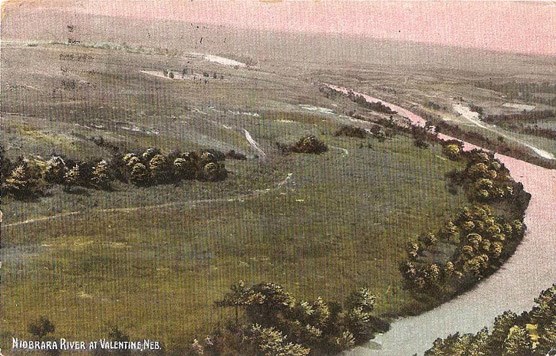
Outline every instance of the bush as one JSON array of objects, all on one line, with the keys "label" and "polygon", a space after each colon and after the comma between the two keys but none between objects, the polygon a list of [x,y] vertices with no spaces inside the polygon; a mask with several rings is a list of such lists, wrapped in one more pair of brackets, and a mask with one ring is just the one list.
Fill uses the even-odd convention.
[{"label": "bush", "polygon": [[463,151],[463,145],[460,141],[456,141],[452,140],[450,141],[446,141],[444,142],[442,151],[444,155],[448,157],[451,160],[456,161],[460,159]]},{"label": "bush", "polygon": [[437,339],[431,348],[425,352],[425,356],[458,355],[483,355],[487,356],[510,355],[549,355],[556,344],[556,284],[542,292],[535,301],[535,305],[531,310],[520,315],[507,311],[496,317],[491,331],[485,328],[476,334],[461,334],[457,333],[449,336],[444,339]]},{"label": "bush", "polygon": [[40,316],[39,318],[29,323],[27,329],[30,334],[38,338],[38,339],[42,339],[55,331],[55,326],[48,318],[44,316]]},{"label": "bush", "polygon": [[[232,286],[230,292],[225,295],[224,299],[215,303],[220,307],[233,307],[236,312],[236,320],[233,325],[216,331],[205,339],[204,346],[196,338],[190,348],[197,354],[201,352],[209,355],[232,354],[231,350],[241,350],[242,355],[297,355],[337,353],[366,341],[377,331],[388,330],[389,324],[371,315],[374,306],[375,298],[367,288],[360,289],[349,295],[343,308],[340,304],[325,302],[321,297],[311,302],[296,299],[281,286],[274,283],[260,283],[248,288],[242,281]],[[240,309],[244,315],[240,318],[239,313]]]},{"label": "bush", "polygon": [[366,138],[368,134],[364,129],[358,127],[347,125],[345,125],[341,127],[334,133],[334,136],[343,136],[361,138]]},{"label": "bush", "polygon": [[92,178],[91,179],[91,183],[96,187],[100,189],[110,189],[110,184],[112,179],[108,163],[104,160],[102,160],[96,164],[93,170]]},{"label": "bush", "polygon": [[150,184],[150,175],[148,170],[144,164],[140,163],[136,163],[132,168],[130,176],[130,180],[134,185],[141,186],[145,186]]},{"label": "bush", "polygon": [[45,185],[42,179],[39,167],[33,162],[24,159],[10,174],[6,179],[4,184],[3,191],[4,191],[18,199],[34,199],[44,194],[44,189]]},{"label": "bush", "polygon": [[289,151],[299,153],[306,153],[319,154],[327,151],[328,149],[325,143],[312,135],[308,135],[303,137],[297,142],[289,147]]},{"label": "bush", "polygon": [[62,157],[58,156],[52,156],[51,159],[46,162],[46,168],[44,176],[46,181],[50,183],[63,184],[65,175],[68,169],[65,162]]}]

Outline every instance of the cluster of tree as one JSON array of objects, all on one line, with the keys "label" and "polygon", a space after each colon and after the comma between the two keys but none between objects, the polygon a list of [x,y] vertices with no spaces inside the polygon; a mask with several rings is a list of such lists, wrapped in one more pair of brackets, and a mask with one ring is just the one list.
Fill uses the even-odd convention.
[{"label": "cluster of tree", "polygon": [[313,135],[308,135],[301,138],[296,142],[289,145],[285,145],[278,143],[278,148],[284,153],[294,152],[295,153],[305,153],[320,154],[328,151],[328,147],[324,142]]},{"label": "cluster of tree", "polygon": [[531,82],[527,83],[514,81],[508,82],[498,83],[491,81],[486,81],[475,84],[479,87],[500,92],[504,94],[509,100],[518,99],[526,101],[541,103],[552,106],[556,106],[556,96],[552,95],[545,96],[543,95],[535,95],[538,93],[543,93],[556,94],[556,83],[550,82],[545,82],[535,83]]},{"label": "cluster of tree", "polygon": [[140,186],[147,186],[156,184],[173,183],[183,180],[192,179],[207,181],[220,181],[227,177],[224,161],[227,156],[236,159],[245,159],[244,155],[231,151],[227,154],[214,150],[206,150],[182,153],[178,149],[164,156],[158,148],[149,148],[143,152],[123,154],[115,151],[110,160],[99,159],[88,161],[75,160],[62,156],[53,156],[47,161],[38,158],[30,159],[19,157],[15,162],[5,157],[4,150],[0,147],[1,182],[2,195],[8,194],[18,199],[35,199],[45,194],[46,187],[53,184],[59,184],[64,186],[64,190],[69,192],[76,186],[106,190],[112,189],[112,183],[115,179]]},{"label": "cluster of tree", "polygon": [[[494,158],[494,154],[475,149],[468,152],[460,153],[466,160],[466,166],[462,171],[455,170],[449,173],[448,176],[453,184],[462,186],[467,195],[468,199],[473,202],[491,203],[496,202],[505,202],[508,206],[512,206],[518,211],[524,211],[529,201],[530,195],[523,190],[523,185],[514,181],[510,174],[509,170],[498,160]],[[450,148],[450,144],[445,146]]]},{"label": "cluster of tree", "polygon": [[368,136],[368,132],[365,129],[358,127],[350,125],[342,125],[334,134],[334,136],[343,136],[361,138],[365,138]]},{"label": "cluster of tree", "polygon": [[396,111],[394,111],[387,106],[378,101],[376,102],[369,102],[364,96],[359,94],[355,94],[353,91],[349,91],[347,95],[349,99],[361,106],[370,110],[390,115],[396,114]]},{"label": "cluster of tree", "polygon": [[425,352],[426,356],[461,355],[477,355],[492,356],[507,355],[524,356],[537,355],[542,356],[554,354],[556,345],[556,284],[542,292],[535,301],[536,305],[529,311],[518,315],[511,311],[507,311],[496,317],[491,331],[485,328],[475,334],[453,334],[444,339],[437,339],[431,348]]},{"label": "cluster of tree", "polygon": [[546,159],[533,154],[529,149],[516,146],[510,146],[502,139],[493,140],[477,132],[464,130],[457,125],[435,120],[437,132],[441,132],[451,136],[460,138],[465,141],[505,155],[513,157],[547,168],[556,169],[556,163],[552,160]]},{"label": "cluster of tree", "polygon": [[332,99],[336,99],[339,97],[343,96],[343,94],[325,85],[320,85],[319,87],[319,91],[327,98]]},{"label": "cluster of tree", "polygon": [[3,171],[1,184],[2,188],[2,195],[7,194],[21,200],[35,199],[45,194],[45,189],[51,184],[60,184],[64,186],[64,190],[69,192],[74,186],[81,186],[99,189],[110,189],[113,178],[110,172],[109,164],[106,160],[83,161],[78,161],[65,158],[61,156],[52,156],[47,162],[37,158],[31,159],[20,157],[14,162],[6,158],[2,158],[2,165]]},{"label": "cluster of tree", "polygon": [[513,126],[513,130],[518,132],[520,133],[542,137],[554,140],[556,140],[556,130],[538,127],[538,125],[533,125],[535,126],[520,126],[522,127],[517,126]]},{"label": "cluster of tree", "polygon": [[492,123],[515,132],[556,140],[556,130],[539,127],[537,124],[539,120],[551,119],[555,121],[556,114],[552,111],[546,110],[544,111],[539,111],[525,112],[521,114],[505,115],[492,115],[485,118],[485,121]]},{"label": "cluster of tree", "polygon": [[532,122],[536,123],[540,120],[556,117],[556,113],[552,110],[537,110],[535,111],[525,111],[521,113],[511,114],[489,115],[484,118],[484,121],[493,124],[502,125],[506,124],[510,122],[514,123],[527,122]]},{"label": "cluster of tree", "polygon": [[183,180],[195,179],[205,181],[219,181],[227,178],[227,172],[224,163],[225,155],[219,151],[213,150],[206,150],[190,152],[182,152],[176,149],[165,156],[158,148],[149,148],[143,152],[120,154],[115,155],[111,161],[111,166],[116,177],[125,182],[129,182],[138,186],[146,186],[158,184],[173,183]]},{"label": "cluster of tree", "polygon": [[[473,205],[465,208],[454,218],[446,223],[439,231],[425,234],[409,244],[407,249],[408,259],[401,265],[401,271],[405,279],[407,287],[420,294],[430,295],[441,301],[468,288],[481,279],[495,271],[511,255],[522,238],[525,230],[523,219],[530,197],[521,184],[514,181],[505,167],[490,153],[478,150],[463,152],[457,140],[445,144],[444,149],[451,158],[464,159],[468,162],[462,171],[454,171],[449,174],[452,183],[462,186]],[[496,215],[497,210],[505,212]]]},{"label": "cluster of tree", "polygon": [[443,300],[465,290],[500,267],[505,260],[509,257],[523,236],[525,227],[520,219],[509,221],[505,218],[494,215],[491,208],[487,205],[474,205],[462,209],[455,219],[448,221],[438,232],[423,234],[415,241],[409,243],[407,249],[408,259],[402,263],[401,270],[408,288],[419,294],[432,296],[437,300]]},{"label": "cluster of tree", "polygon": [[350,294],[343,304],[325,301],[320,297],[311,302],[296,299],[279,285],[272,283],[262,283],[248,287],[241,281],[231,287],[231,289],[217,305],[224,308],[235,308],[235,320],[230,322],[227,326],[216,331],[201,342],[195,339],[190,349],[192,354],[216,355],[232,354],[251,355],[292,355],[321,355],[334,354],[353,347],[370,339],[374,333],[386,331],[389,327],[388,323],[372,315],[376,298],[364,287]]}]

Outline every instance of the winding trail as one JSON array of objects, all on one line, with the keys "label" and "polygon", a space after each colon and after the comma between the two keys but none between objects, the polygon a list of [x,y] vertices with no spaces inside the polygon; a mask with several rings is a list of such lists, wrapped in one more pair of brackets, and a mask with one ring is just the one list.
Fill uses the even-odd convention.
[{"label": "winding trail", "polygon": [[274,187],[260,190],[254,190],[248,193],[230,197],[211,199],[206,199],[183,201],[172,202],[160,204],[140,206],[120,208],[94,209],[87,211],[80,211],[66,212],[53,215],[34,218],[22,221],[5,224],[1,227],[4,228],[13,227],[58,219],[70,216],[80,215],[86,213],[116,213],[121,212],[125,213],[130,212],[170,207],[175,206],[194,207],[197,205],[221,202],[234,202],[241,201],[259,196],[280,189],[290,181],[293,175],[292,173],[288,173],[284,179],[274,184]]},{"label": "winding trail", "polygon": [[341,151],[342,151],[343,155],[347,156],[349,155],[349,151],[347,149],[340,147],[330,145],[329,147],[333,149],[335,149]]},{"label": "winding trail", "polygon": [[245,129],[243,129],[244,133],[246,139],[254,150],[255,150],[259,153],[259,157],[263,160],[266,158],[266,154],[260,147],[258,143],[254,140],[249,132]]},{"label": "winding trail", "polygon": [[[392,323],[391,328],[388,332],[379,335],[364,346],[356,348],[345,354],[354,355],[386,355],[399,356],[421,354],[431,347],[436,338],[443,338],[458,331],[462,333],[475,332],[486,326],[492,326],[495,317],[504,311],[509,310],[519,313],[532,307],[541,290],[548,289],[556,280],[556,171],[544,168],[510,157],[496,154],[497,158],[509,169],[513,178],[524,185],[524,189],[532,195],[525,217],[527,233],[513,255],[498,271],[478,284],[473,289],[434,309],[417,316],[402,318]],[[424,126],[425,120],[421,117],[396,105],[362,94],[369,101],[379,101],[406,117],[415,125]],[[347,93],[347,89],[334,86],[329,87]],[[465,143],[465,148],[469,149],[477,146]],[[438,135],[443,139],[453,139],[445,135]]]}]

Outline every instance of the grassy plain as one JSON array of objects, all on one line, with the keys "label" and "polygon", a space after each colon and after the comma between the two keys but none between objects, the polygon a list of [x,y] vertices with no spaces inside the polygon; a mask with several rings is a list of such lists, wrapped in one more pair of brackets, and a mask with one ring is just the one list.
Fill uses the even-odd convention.
[{"label": "grassy plain", "polygon": [[[57,27],[49,34],[27,28],[30,38],[20,38],[7,16],[2,37],[15,39],[2,43],[1,140],[9,157],[60,154],[82,159],[109,156],[109,151],[94,144],[90,137],[100,137],[127,150],[157,146],[166,151],[204,148],[231,149],[247,154],[248,161],[225,161],[231,177],[220,183],[195,182],[139,188],[117,183],[113,192],[85,190],[70,195],[57,187],[37,202],[22,202],[3,197],[2,301],[1,314],[2,346],[13,336],[25,337],[27,323],[43,314],[54,322],[57,336],[89,340],[106,336],[108,323],[116,324],[133,338],[159,339],[169,348],[181,347],[224,321],[227,315],[213,304],[239,278],[251,283],[270,281],[279,283],[301,298],[341,300],[356,287],[367,286],[378,296],[377,313],[391,315],[416,313],[424,308],[403,288],[398,266],[405,255],[405,244],[420,233],[436,229],[464,203],[464,196],[448,194],[444,174],[458,166],[442,157],[439,148],[417,149],[410,138],[399,134],[390,140],[339,138],[332,135],[341,123],[351,122],[344,115],[351,110],[370,118],[376,116],[343,99],[327,99],[318,91],[318,83],[331,82],[415,108],[434,100],[445,106],[444,115],[451,119],[453,98],[464,96],[467,102],[490,101],[505,102],[500,93],[477,89],[475,83],[489,77],[502,81],[508,73],[521,80],[542,80],[550,63],[544,59],[498,54],[470,51],[351,38],[281,35],[216,28],[202,29],[209,39],[203,47],[197,43],[199,31],[186,29],[171,22],[159,24],[152,37],[144,31],[154,25],[109,18],[80,18],[82,41],[79,45],[63,45],[66,34]],[[331,149],[322,155],[281,155],[275,142],[290,143],[305,134],[318,135]],[[204,60],[191,52],[218,54],[232,58],[249,57],[256,65],[249,68],[233,68]],[[144,72],[181,71],[186,67],[197,79],[173,80]],[[260,160],[243,135],[247,129],[267,154],[267,160]],[[43,12],[43,26],[69,14]],[[21,222],[64,213],[74,214],[48,220]],[[110,22],[113,34],[96,33]],[[553,141],[541,143],[546,150],[554,150]],[[216,71],[223,79],[211,78]]]}]

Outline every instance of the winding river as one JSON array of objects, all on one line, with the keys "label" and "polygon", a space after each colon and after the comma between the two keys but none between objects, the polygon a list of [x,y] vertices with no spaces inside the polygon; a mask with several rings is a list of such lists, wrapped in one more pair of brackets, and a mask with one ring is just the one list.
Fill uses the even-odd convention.
[{"label": "winding river", "polygon": [[[364,346],[358,347],[345,354],[354,355],[392,355],[399,356],[421,354],[431,347],[436,338],[443,338],[456,332],[465,333],[475,333],[485,326],[490,327],[497,315],[507,310],[511,310],[518,313],[531,308],[540,291],[546,289],[556,282],[556,170],[550,170],[507,156],[496,154],[497,158],[509,169],[513,178],[524,185],[524,189],[532,195],[525,218],[528,231],[512,257],[495,273],[478,284],[475,288],[432,310],[417,316],[402,318],[392,323],[391,328],[388,332],[379,335]],[[401,107],[361,93],[355,93],[363,96],[367,101],[380,102],[409,119],[415,125],[424,126],[425,119]],[[347,89],[330,85],[331,88],[347,93]],[[477,146],[466,143],[464,148],[469,149]],[[452,139],[447,135],[438,135],[443,139]]]}]

